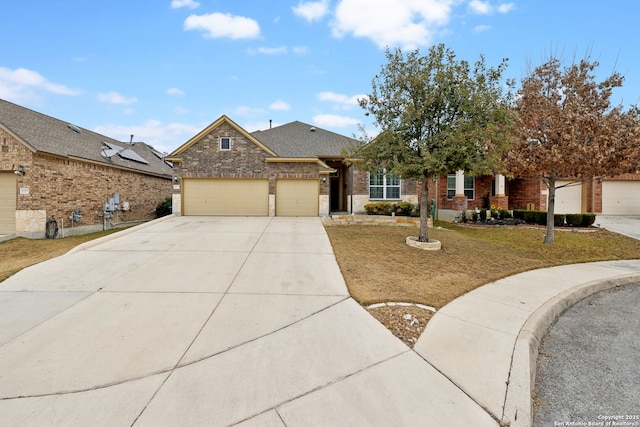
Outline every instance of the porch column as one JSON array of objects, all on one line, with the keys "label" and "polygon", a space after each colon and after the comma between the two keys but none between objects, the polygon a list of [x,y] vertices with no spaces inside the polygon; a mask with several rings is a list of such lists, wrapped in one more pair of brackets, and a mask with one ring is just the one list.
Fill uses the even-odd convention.
[{"label": "porch column", "polygon": [[505,194],[505,179],[504,175],[498,174],[495,177],[495,186],[494,188],[495,196],[491,197],[491,204],[499,208],[504,209],[508,209],[508,198]]},{"label": "porch column", "polygon": [[456,171],[455,184],[455,195],[453,199],[453,206],[454,210],[467,210],[467,199],[464,193],[464,172],[465,171],[461,170]]}]

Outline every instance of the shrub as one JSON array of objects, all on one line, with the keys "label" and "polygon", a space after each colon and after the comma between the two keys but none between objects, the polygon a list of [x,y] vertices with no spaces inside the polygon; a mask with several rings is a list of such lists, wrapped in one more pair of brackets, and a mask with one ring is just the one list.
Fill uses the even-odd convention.
[{"label": "shrub", "polygon": [[525,214],[524,216],[525,210],[519,209],[514,209],[513,212],[513,218],[523,220],[525,220]]},{"label": "shrub", "polygon": [[501,210],[497,209],[491,209],[491,217],[495,219],[500,219],[501,217]]},{"label": "shrub", "polygon": [[393,205],[393,211],[396,215],[403,216],[410,216],[411,214],[414,209],[414,205],[408,202],[399,202]]},{"label": "shrub", "polygon": [[486,221],[487,217],[487,210],[485,209],[481,209],[479,214],[481,222],[482,221]]},{"label": "shrub", "polygon": [[466,210],[462,210],[460,214],[460,220],[462,223],[466,223],[467,221],[467,214]]},{"label": "shrub", "polygon": [[366,204],[364,208],[368,215],[390,215],[393,211],[393,205],[389,202],[378,202],[374,203]]},{"label": "shrub", "polygon": [[479,219],[479,212],[474,210],[472,212],[472,220],[473,222],[477,222]]},{"label": "shrub", "polygon": [[586,214],[583,214],[583,216],[581,224],[582,227],[589,227],[594,224],[596,218],[596,214],[590,213]]},{"label": "shrub", "polygon": [[172,198],[171,196],[167,196],[164,200],[158,203],[154,211],[156,218],[158,218],[169,215],[172,213]]},{"label": "shrub", "polygon": [[563,226],[565,222],[565,215],[563,214],[554,214],[554,225],[557,226]]},{"label": "shrub", "polygon": [[546,225],[547,219],[547,212],[545,211],[533,211],[535,212],[534,217],[535,215],[535,223],[539,225]]},{"label": "shrub", "polygon": [[581,226],[583,219],[583,215],[581,214],[566,214],[566,221],[568,225],[573,227],[577,227]]},{"label": "shrub", "polygon": [[501,218],[506,219],[514,218],[511,212],[512,211],[506,210],[502,210],[501,213]]}]

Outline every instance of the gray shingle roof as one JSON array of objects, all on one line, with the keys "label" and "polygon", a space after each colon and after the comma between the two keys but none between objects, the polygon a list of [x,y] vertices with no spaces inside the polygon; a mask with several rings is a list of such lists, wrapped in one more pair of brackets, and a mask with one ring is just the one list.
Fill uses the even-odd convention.
[{"label": "gray shingle roof", "polygon": [[[0,124],[20,139],[34,151],[66,157],[78,158],[107,165],[127,168],[150,174],[171,176],[172,168],[153,152],[153,148],[144,143],[138,142],[131,144],[124,142],[118,141],[72,124],[34,111],[0,99]],[[102,155],[103,147],[108,148],[103,142],[130,149],[146,160],[147,164],[124,158],[117,154],[108,158]],[[76,132],[72,127],[81,132]]]},{"label": "gray shingle roof", "polygon": [[353,145],[357,142],[355,139],[351,138],[307,124],[297,121],[290,123],[267,130],[254,132],[250,134],[275,152],[281,157],[314,157],[323,158],[342,157],[344,149]]}]

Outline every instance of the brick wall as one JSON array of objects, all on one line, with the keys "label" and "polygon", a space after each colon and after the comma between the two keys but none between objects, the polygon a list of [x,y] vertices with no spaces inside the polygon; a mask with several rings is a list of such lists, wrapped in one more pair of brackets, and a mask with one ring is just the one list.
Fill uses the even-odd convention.
[{"label": "brick wall", "polygon": [[53,215],[67,222],[71,212],[78,208],[82,208],[83,216],[78,226],[102,224],[102,206],[113,193],[121,194],[120,201],[129,201],[131,210],[118,212],[118,222],[154,219],[154,211],[157,204],[171,194],[171,179],[141,174],[127,170],[39,153],[35,154],[7,132],[0,128],[0,170],[8,171],[13,170],[20,164],[25,165],[26,175],[17,177],[18,196],[16,210],[21,211],[46,211],[47,218]]}]

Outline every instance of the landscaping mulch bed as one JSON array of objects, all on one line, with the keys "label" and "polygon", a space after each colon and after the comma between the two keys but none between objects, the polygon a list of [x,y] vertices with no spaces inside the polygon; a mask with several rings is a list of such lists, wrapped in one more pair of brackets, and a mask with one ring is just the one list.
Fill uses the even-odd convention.
[{"label": "landscaping mulch bed", "polygon": [[432,311],[413,305],[406,306],[404,305],[384,305],[386,306],[372,308],[372,306],[366,309],[391,332],[404,343],[411,348],[413,347],[424,330],[428,322],[435,313]]}]

